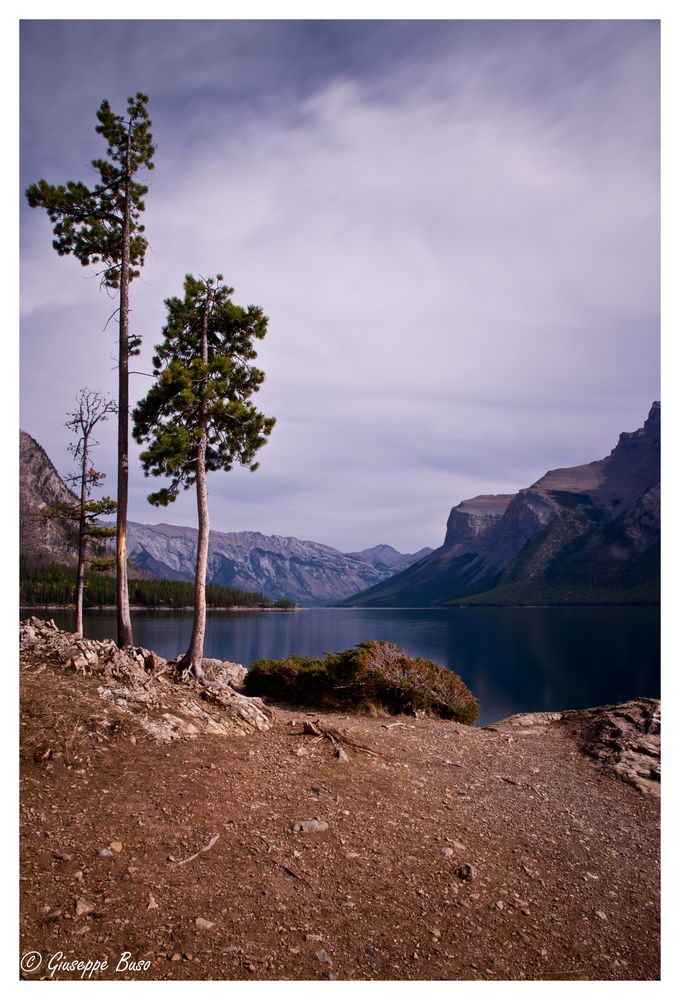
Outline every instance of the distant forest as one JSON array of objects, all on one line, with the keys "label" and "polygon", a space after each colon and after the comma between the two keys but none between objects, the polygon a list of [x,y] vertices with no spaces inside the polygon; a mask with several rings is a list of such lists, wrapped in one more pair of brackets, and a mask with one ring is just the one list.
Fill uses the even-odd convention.
[{"label": "distant forest", "polygon": [[[23,559],[20,562],[20,599],[22,606],[71,605],[74,601],[76,574],[75,567],[51,564],[32,564]],[[149,608],[168,607],[173,608],[192,607],[194,598],[193,582],[159,579],[129,579],[129,599],[131,605]],[[296,607],[296,601],[284,598],[274,602],[259,592],[249,592],[234,588],[208,584],[206,588],[207,607],[244,607],[290,609]],[[97,572],[87,571],[85,576],[84,607],[98,607],[116,604],[116,582],[114,577]]]}]

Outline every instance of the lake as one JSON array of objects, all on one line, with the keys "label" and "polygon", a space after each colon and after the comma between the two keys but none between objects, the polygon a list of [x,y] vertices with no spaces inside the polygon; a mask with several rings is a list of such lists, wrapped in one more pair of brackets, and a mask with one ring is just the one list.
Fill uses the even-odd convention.
[{"label": "lake", "polygon": [[[639,696],[658,697],[660,693],[660,615],[658,607],[625,608],[320,609],[285,612],[209,612],[204,656],[250,665],[255,658],[279,658],[289,654],[316,655],[347,648],[367,639],[390,640],[414,656],[424,656],[458,673],[480,701],[479,724],[487,724],[517,712],[566,710],[618,702]],[[133,612],[134,642],[169,658],[185,650],[190,640],[191,612],[143,612]],[[85,611],[85,634],[92,638],[116,637],[116,621],[114,611]],[[60,628],[71,630],[76,619],[72,611],[37,612],[53,619]]]}]

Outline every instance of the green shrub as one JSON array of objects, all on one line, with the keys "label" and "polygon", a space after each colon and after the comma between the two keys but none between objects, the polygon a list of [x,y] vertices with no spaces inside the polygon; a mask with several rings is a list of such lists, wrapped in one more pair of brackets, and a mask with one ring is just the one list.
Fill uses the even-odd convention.
[{"label": "green shrub", "polygon": [[471,725],[478,715],[478,702],[458,675],[428,660],[411,657],[392,643],[369,641],[338,653],[329,653],[322,659],[293,656],[280,660],[259,659],[253,663],[245,678],[245,689],[249,695],[268,696],[274,700],[323,708],[384,710],[392,714],[413,714],[420,711]]}]

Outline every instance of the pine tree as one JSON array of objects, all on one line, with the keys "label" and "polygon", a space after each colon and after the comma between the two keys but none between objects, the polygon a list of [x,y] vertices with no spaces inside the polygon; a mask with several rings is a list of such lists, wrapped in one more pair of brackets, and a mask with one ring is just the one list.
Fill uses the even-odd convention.
[{"label": "pine tree", "polygon": [[29,206],[45,208],[53,225],[53,246],[61,256],[73,254],[84,266],[102,264],[101,281],[107,289],[118,290],[119,351],[117,529],[116,561],[117,581],[118,644],[122,647],[132,645],[132,632],[127,583],[126,530],[128,490],[129,391],[128,387],[129,357],[138,352],[140,338],[129,334],[129,282],[138,275],[148,245],[140,219],[148,187],[134,179],[141,168],[153,169],[153,144],[147,107],[148,97],[139,93],[128,99],[126,114],[114,114],[108,101],[103,101],[97,113],[99,124],[95,129],[107,143],[107,158],[92,160],[92,166],[101,180],[91,188],[81,182],[68,181],[65,185],[54,185],[42,180],[28,187],[26,193]]},{"label": "pine tree", "polygon": [[266,336],[267,320],[259,306],[239,307],[232,302],[233,289],[223,284],[222,274],[204,281],[187,274],[184,284],[184,298],[166,299],[167,323],[153,360],[156,380],[133,413],[133,434],[138,443],[149,445],[140,456],[146,475],[170,477],[170,484],[147,498],[154,505],[165,506],[177,499],[180,489],[196,485],[198,516],[198,536],[194,599],[194,616],[191,645],[179,664],[205,683],[202,666],[206,619],[206,580],[209,534],[209,514],[206,476],[209,471],[229,471],[235,463],[257,470],[256,453],[265,443],[276,421],[258,411],[250,399],[264,381],[264,373],[253,365],[256,355],[255,342]]},{"label": "pine tree", "polygon": [[112,563],[112,559],[88,557],[88,543],[92,540],[102,541],[116,534],[115,529],[99,524],[97,518],[115,513],[117,504],[107,497],[97,500],[92,499],[92,491],[99,487],[105,478],[105,474],[95,470],[91,457],[91,450],[98,445],[92,438],[93,429],[117,410],[114,401],[104,398],[100,393],[82,389],[78,397],[76,409],[70,413],[66,426],[75,433],[75,441],[68,446],[78,463],[79,469],[78,474],[65,477],[67,484],[79,488],[79,501],[72,504],[64,503],[47,508],[43,512],[46,516],[64,518],[78,523],[78,562],[76,580],[76,633],[83,636],[83,597],[86,562],[94,569],[105,569]]}]

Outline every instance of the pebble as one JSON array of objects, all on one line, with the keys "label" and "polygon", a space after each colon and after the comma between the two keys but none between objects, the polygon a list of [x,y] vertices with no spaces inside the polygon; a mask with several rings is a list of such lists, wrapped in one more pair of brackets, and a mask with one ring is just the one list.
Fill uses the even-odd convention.
[{"label": "pebble", "polygon": [[95,905],[82,898],[78,898],[76,901],[75,911],[76,909],[76,916],[83,916],[91,914],[95,909]]},{"label": "pebble", "polygon": [[292,828],[293,832],[306,834],[307,833],[311,833],[322,832],[328,829],[328,823],[314,819],[313,820],[301,821],[297,821],[292,824]]},{"label": "pebble", "polygon": [[117,840],[113,840],[109,846],[110,850],[116,853],[120,853],[123,849],[123,843]]},{"label": "pebble", "polygon": [[603,921],[607,921],[608,919],[607,915],[604,911],[598,910],[599,911],[595,911],[595,915],[601,920]]},{"label": "pebble", "polygon": [[332,964],[332,960],[330,956],[324,948],[318,950],[315,954],[315,956],[320,963],[325,964]]},{"label": "pebble", "polygon": [[153,895],[153,894],[149,893],[148,896],[149,901],[147,906],[147,910],[150,910],[158,908],[158,904]]},{"label": "pebble", "polygon": [[465,863],[457,869],[456,875],[463,881],[471,881],[476,878],[477,872],[474,866],[469,863]]},{"label": "pebble", "polygon": [[454,852],[453,848],[447,846],[442,848],[441,849],[441,854],[445,856],[445,857],[449,857],[453,856]]},{"label": "pebble", "polygon": [[113,858],[113,852],[108,848],[103,848],[98,852],[98,856],[104,858]]},{"label": "pebble", "polygon": [[210,930],[214,925],[215,923],[201,917],[197,917],[195,920],[195,924],[198,929],[203,930]]}]

